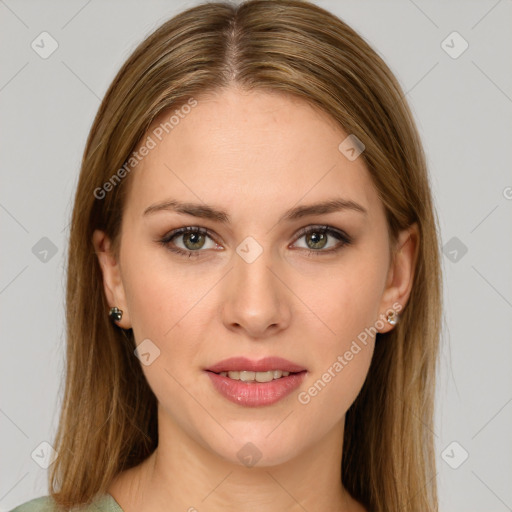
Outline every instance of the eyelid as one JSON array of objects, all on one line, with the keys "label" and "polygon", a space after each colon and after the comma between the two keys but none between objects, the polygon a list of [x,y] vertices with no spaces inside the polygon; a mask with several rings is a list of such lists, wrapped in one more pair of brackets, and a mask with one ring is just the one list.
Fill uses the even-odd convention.
[{"label": "eyelid", "polygon": [[[183,235],[187,233],[196,233],[208,236],[210,238],[218,245],[222,245],[216,240],[216,236],[207,228],[199,226],[189,225],[191,226],[184,226],[180,228],[173,229],[160,238],[159,241],[164,244],[168,244],[172,239]],[[194,252],[203,252],[201,251],[191,251]]]},{"label": "eyelid", "polygon": [[[330,234],[334,233],[338,235],[338,239],[346,243],[351,243],[352,239],[350,236],[343,231],[333,227],[329,225],[309,225],[303,228],[302,228],[296,233],[294,242],[301,238],[305,235],[316,230]],[[314,251],[317,252],[328,252],[326,251]]]}]

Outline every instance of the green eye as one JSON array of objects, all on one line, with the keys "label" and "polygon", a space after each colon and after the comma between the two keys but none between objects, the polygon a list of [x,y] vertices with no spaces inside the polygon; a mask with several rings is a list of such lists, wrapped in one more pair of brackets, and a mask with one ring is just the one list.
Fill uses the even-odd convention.
[{"label": "green eye", "polygon": [[[159,241],[160,243],[170,250],[184,256],[193,257],[199,256],[200,251],[205,248],[208,249],[215,248],[217,245],[209,234],[205,228],[188,226],[172,231]],[[174,242],[175,239],[179,240],[179,238],[183,238],[182,246]],[[212,244],[209,246],[204,246],[208,239],[212,240]]]},{"label": "green eye", "polygon": [[[185,257],[198,257],[204,249],[216,249],[219,247],[207,229],[201,227],[191,226],[187,226],[173,231],[164,236],[159,242],[169,250]],[[351,238],[343,232],[329,226],[310,226],[301,230],[296,239],[296,242],[304,237],[306,241],[304,246],[298,248],[303,249],[310,255],[332,254],[352,242]]]},{"label": "green eye", "polygon": [[[314,253],[319,254],[336,252],[344,246],[351,243],[350,237],[344,233],[328,226],[314,226],[303,229],[299,235],[298,240],[305,238],[306,242],[305,246],[299,248],[303,248],[312,254]],[[325,249],[329,242],[329,238],[337,240],[338,243]]]}]

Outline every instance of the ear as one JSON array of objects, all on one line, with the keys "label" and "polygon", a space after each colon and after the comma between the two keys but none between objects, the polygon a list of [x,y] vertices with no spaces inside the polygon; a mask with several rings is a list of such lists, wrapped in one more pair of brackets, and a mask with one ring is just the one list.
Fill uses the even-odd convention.
[{"label": "ear", "polygon": [[130,329],[131,325],[124,287],[122,281],[120,267],[115,255],[113,254],[111,241],[103,231],[99,230],[95,230],[92,239],[93,245],[102,271],[104,288],[107,301],[110,307],[117,307],[123,311],[122,319],[115,324],[124,329]]},{"label": "ear", "polygon": [[378,331],[384,333],[389,331],[394,327],[387,320],[388,313],[393,310],[398,313],[403,309],[408,302],[412,287],[419,246],[419,232],[417,223],[413,223],[409,228],[400,232],[393,254],[393,258],[388,273],[386,286],[382,297],[380,309],[381,313],[380,318],[384,320],[384,327]]}]

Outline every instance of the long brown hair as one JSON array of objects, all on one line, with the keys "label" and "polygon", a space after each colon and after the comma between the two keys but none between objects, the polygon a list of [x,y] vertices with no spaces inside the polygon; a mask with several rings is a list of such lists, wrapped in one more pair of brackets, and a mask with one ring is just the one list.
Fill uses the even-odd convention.
[{"label": "long brown hair", "polygon": [[269,90],[297,96],[326,111],[347,133],[356,135],[365,145],[364,160],[385,208],[391,239],[416,221],[420,236],[412,293],[396,327],[387,334],[378,334],[373,360],[365,384],[346,416],[342,464],[342,483],[354,497],[374,512],[436,512],[437,497],[433,431],[434,388],[442,310],[441,270],[438,242],[438,222],[434,211],[425,158],[415,123],[398,82],[382,59],[353,29],[327,11],[305,0],[251,0],[238,5],[227,3],[203,3],[185,11],[165,23],[140,44],[120,70],[106,94],[93,123],[84,152],[71,223],[67,270],[67,362],[65,388],[59,425],[54,445],[59,454],[49,473],[50,494],[59,506],[70,507],[87,503],[107,490],[112,480],[119,472],[139,464],[154,451],[158,443],[156,399],[133,352],[135,345],[132,331],[123,331],[109,321],[99,264],[92,243],[92,231],[102,228],[118,248],[123,207],[130,178],[129,167],[113,185],[112,176],[125,165],[157,116],[204,94],[234,84],[247,90]]}]

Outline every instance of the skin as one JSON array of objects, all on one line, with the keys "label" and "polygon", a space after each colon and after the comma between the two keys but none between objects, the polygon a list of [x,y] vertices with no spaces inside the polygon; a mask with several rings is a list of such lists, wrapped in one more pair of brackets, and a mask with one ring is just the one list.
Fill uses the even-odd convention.
[{"label": "skin", "polygon": [[[397,254],[392,261],[385,212],[362,158],[349,161],[337,148],[347,135],[329,116],[300,99],[271,92],[245,92],[233,87],[197,99],[199,104],[134,169],[123,218],[119,258],[112,253],[110,241],[101,230],[94,233],[93,242],[102,270],[107,301],[125,312],[118,326],[133,329],[137,344],[148,338],[161,350],[154,362],[141,368],[158,400],[159,445],[154,454],[138,466],[119,474],[108,490],[126,512],[183,510],[236,511],[365,511],[339,483],[345,414],[357,396],[367,376],[375,341],[372,336],[350,362],[307,404],[301,404],[296,396],[317,381],[367,326],[371,326],[397,303],[404,306],[410,296],[419,234],[415,225],[399,234]],[[247,408],[228,401],[214,389],[203,369],[234,354],[256,359],[275,354],[302,365],[309,371],[299,389],[273,405]],[[148,206],[170,199],[201,203],[225,210],[233,219],[229,225],[168,210],[142,215]],[[290,208],[340,197],[354,201],[367,209],[367,215],[351,210],[312,215],[280,224],[277,220]],[[202,252],[192,259],[171,252],[157,241],[171,231],[184,226],[202,226],[213,234],[201,243],[182,235],[173,240],[179,247]],[[346,232],[353,240],[335,253],[324,253],[341,242],[331,235],[326,246],[317,247],[310,236],[296,236],[301,228],[321,224]],[[263,248],[260,257],[248,264],[235,250],[250,235]],[[254,467],[243,466],[236,453],[249,441],[262,453]],[[394,326],[382,321],[378,332],[387,332]]]}]

